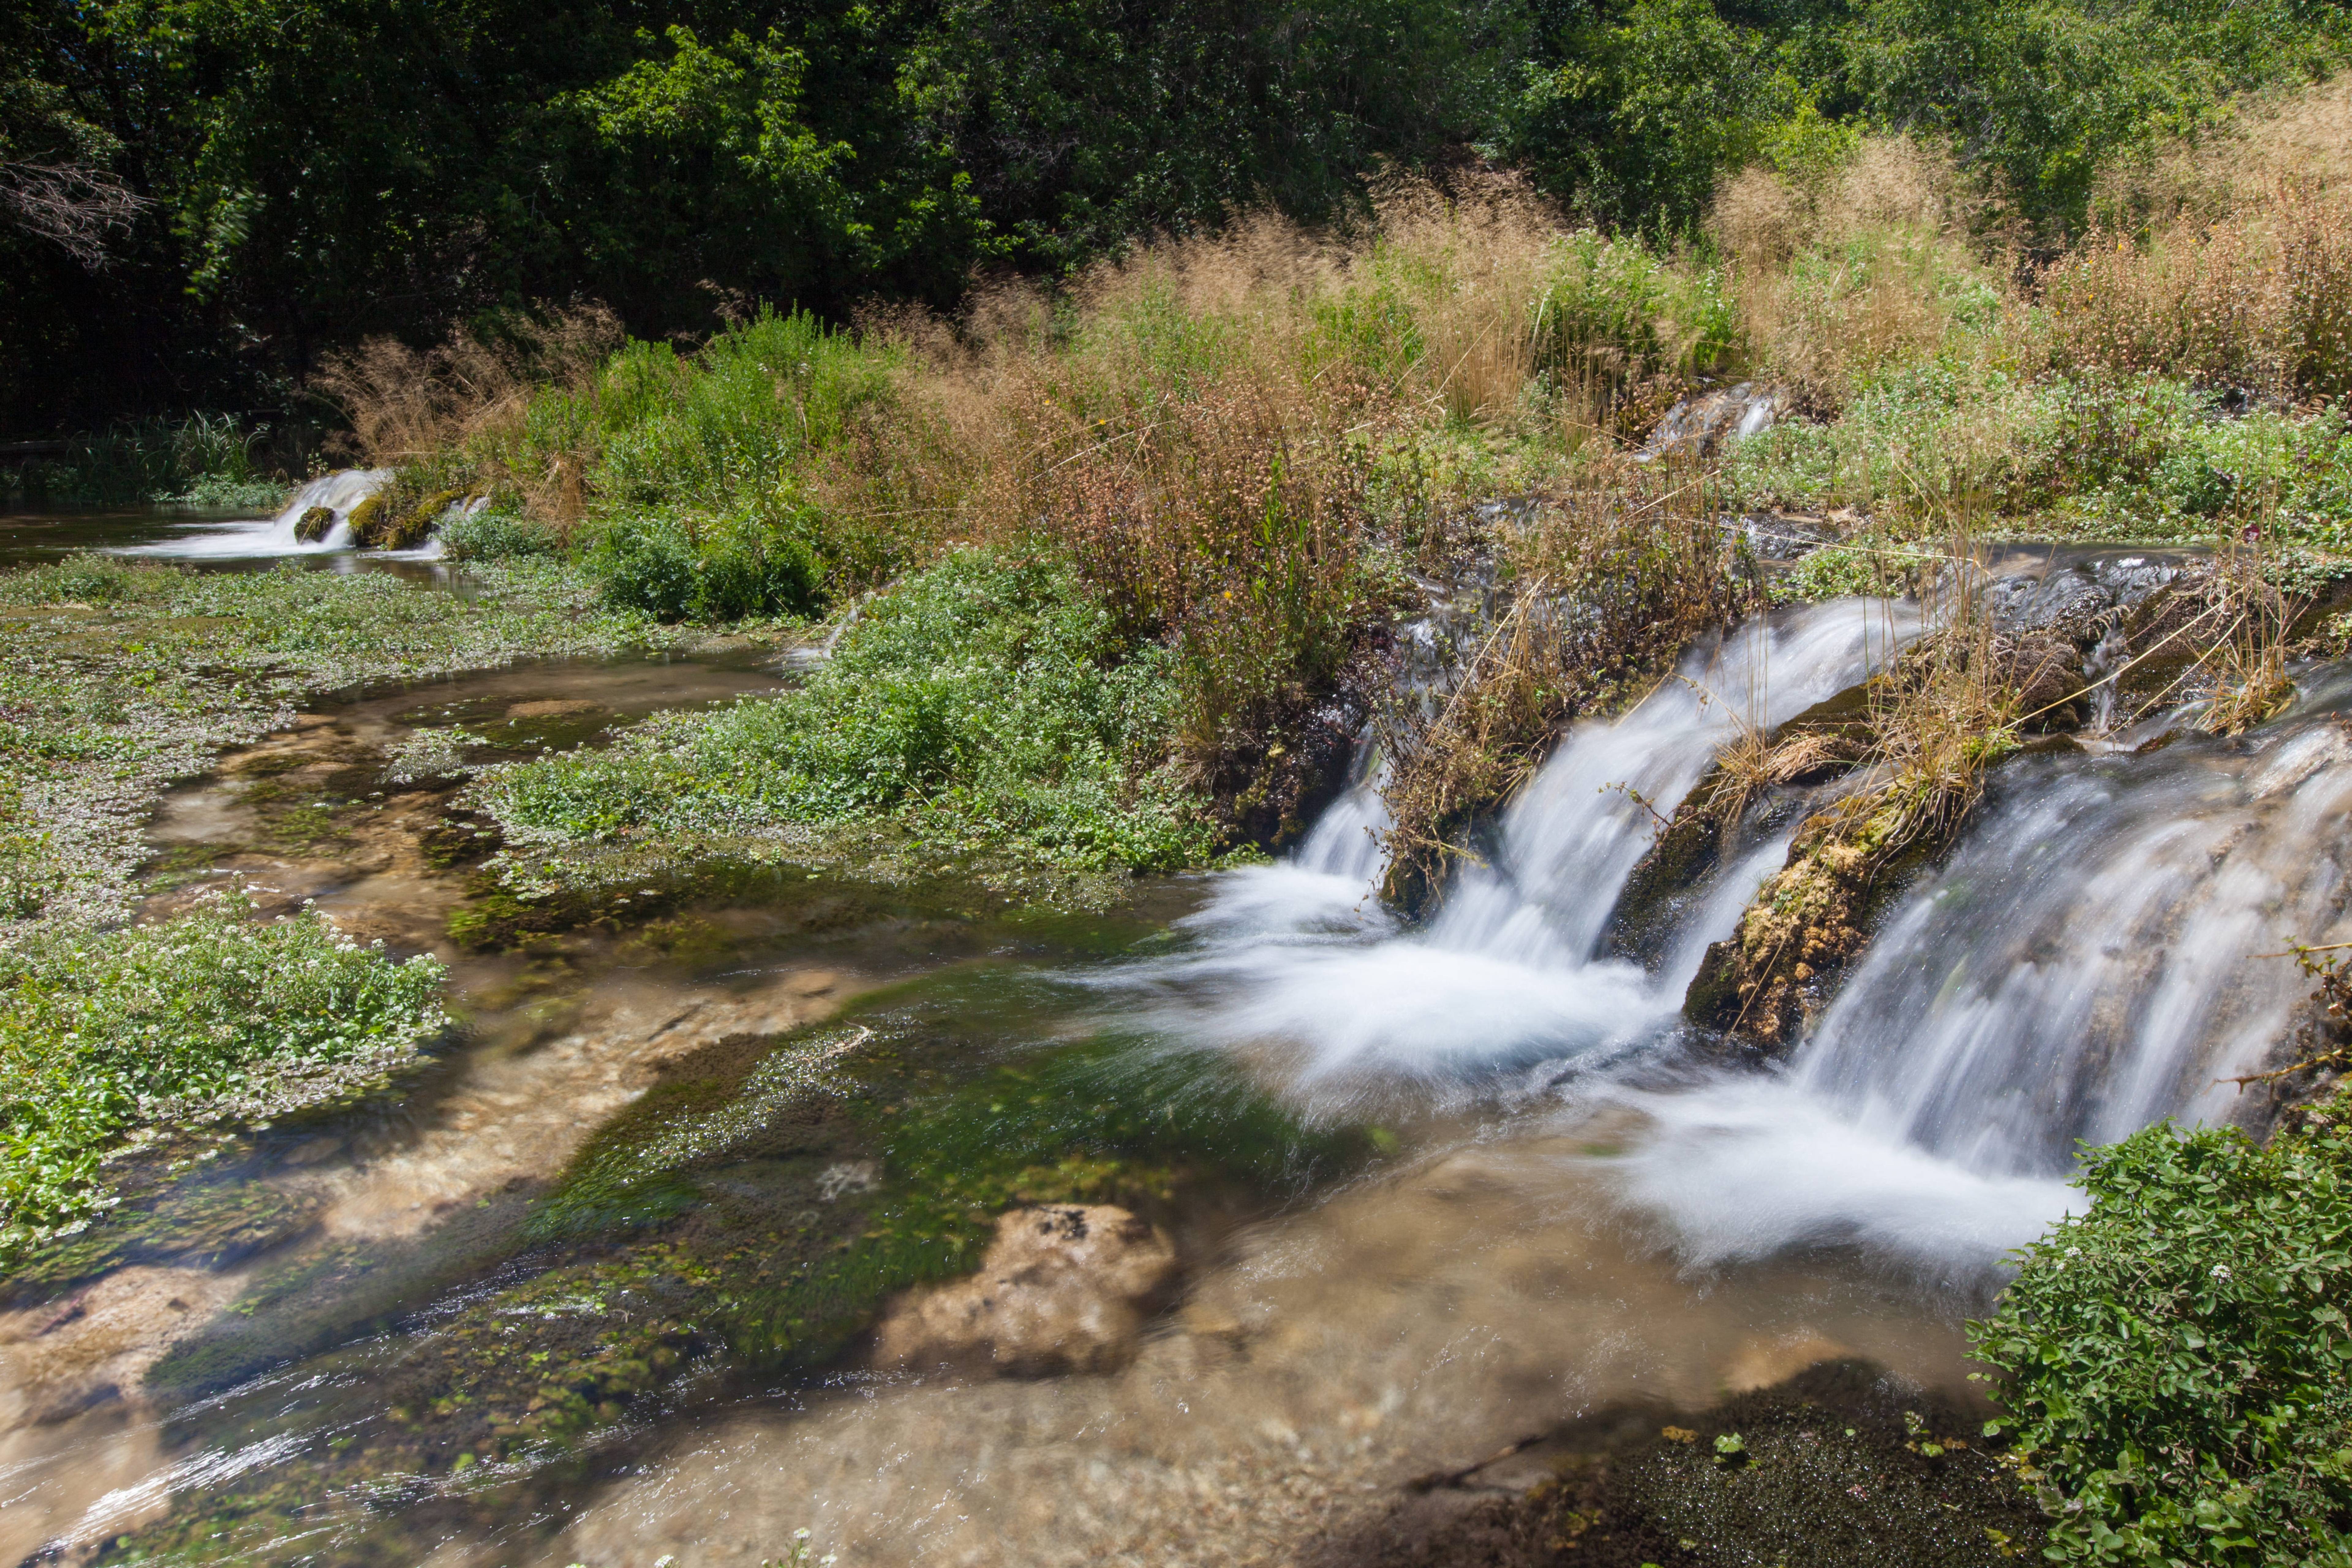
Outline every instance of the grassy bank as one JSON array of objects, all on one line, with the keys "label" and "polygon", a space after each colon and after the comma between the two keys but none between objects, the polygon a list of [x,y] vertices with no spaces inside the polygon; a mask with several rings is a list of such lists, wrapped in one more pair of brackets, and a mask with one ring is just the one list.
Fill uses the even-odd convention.
[{"label": "grassy bank", "polygon": [[300,572],[205,574],[88,557],[0,577],[0,755],[7,780],[0,805],[0,1048],[8,1085],[0,1095],[0,1266],[40,1234],[86,1222],[109,1205],[108,1157],[146,1138],[312,1104],[375,1079],[440,1029],[438,964],[354,947],[312,914],[260,921],[234,896],[153,925],[130,926],[147,820],[166,784],[209,769],[218,753],[288,724],[299,702],[359,682],[488,667],[521,658],[603,652],[666,637],[644,616],[604,608],[576,570],[551,563],[485,570],[478,596],[421,592],[389,576]]}]

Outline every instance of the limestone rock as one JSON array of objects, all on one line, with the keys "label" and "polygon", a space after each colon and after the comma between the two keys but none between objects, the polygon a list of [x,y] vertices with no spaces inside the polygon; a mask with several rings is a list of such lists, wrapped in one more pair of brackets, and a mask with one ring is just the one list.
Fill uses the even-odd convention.
[{"label": "limestone rock", "polygon": [[1059,1205],[1013,1211],[999,1217],[994,1238],[977,1274],[960,1281],[908,1294],[894,1306],[877,1330],[876,1361],[882,1367],[906,1369],[946,1363],[989,1367],[1013,1373],[1111,1370],[1130,1357],[1146,1316],[1175,1278],[1178,1258],[1169,1239],[1150,1224],[1119,1207]]}]

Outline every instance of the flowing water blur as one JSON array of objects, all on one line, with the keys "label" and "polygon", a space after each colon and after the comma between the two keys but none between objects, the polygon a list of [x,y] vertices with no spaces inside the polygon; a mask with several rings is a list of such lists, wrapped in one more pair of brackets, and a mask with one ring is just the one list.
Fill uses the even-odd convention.
[{"label": "flowing water blur", "polygon": [[[1048,940],[997,916],[896,906],[804,885],[688,911],[656,932],[459,964],[453,982],[474,1031],[410,1096],[262,1146],[250,1169],[302,1224],[295,1247],[372,1248],[424,1279],[455,1268],[512,1221],[514,1184],[541,1175],[697,1042],[816,1020],[871,985],[928,973],[993,976],[1025,998],[997,1032],[1033,1042],[1110,1028],[1139,1052],[1228,1051],[1317,1114],[1380,1122],[1395,1152],[1349,1184],[1225,1231],[1125,1371],[1038,1380],[843,1372],[815,1384],[724,1382],[685,1391],[576,1470],[542,1478],[498,1523],[445,1530],[434,1563],[755,1563],[782,1556],[799,1528],[847,1564],[1276,1562],[1415,1475],[1468,1462],[1505,1441],[1607,1405],[1685,1409],[1847,1352],[1947,1390],[1964,1386],[1962,1318],[1985,1303],[2003,1255],[2066,1208],[2072,1140],[2112,1137],[2167,1113],[2225,1120],[2246,1107],[2220,1079],[2263,1065],[2300,993],[2269,952],[2340,930],[2352,757],[2326,689],[2248,739],[2178,741],[2151,754],[2032,756],[2011,763],[1950,860],[1902,899],[1814,1033],[1780,1068],[1729,1070],[1685,1040],[1676,1008],[1701,955],[1787,852],[1784,835],[1746,845],[1682,899],[1665,942],[1645,963],[1612,954],[1611,916],[1655,826],[1743,728],[1769,729],[1864,680],[1919,628],[1902,608],[1857,600],[1772,616],[1705,648],[1626,717],[1574,729],[1424,929],[1400,929],[1375,900],[1381,807],[1369,780],[1339,797],[1293,859],[1147,889],[1098,941],[1067,925]],[[331,1356],[295,1344],[246,1385],[173,1411],[145,1403],[137,1378],[184,1321],[226,1313],[250,1265],[123,1268],[79,1295],[0,1321],[11,1393],[0,1449],[0,1551],[86,1552],[184,1491],[247,1483],[365,1416],[363,1366],[433,1332],[430,1310]],[[419,725],[616,716],[760,688],[772,670],[552,667],[364,700],[311,727],[374,755]],[[288,898],[314,897],[356,931],[432,946],[457,882],[389,844],[371,861],[247,851]],[[159,844],[215,850],[253,837],[234,771],[176,797],[156,826]],[[356,1560],[366,1500],[339,1505],[341,1533],[279,1543],[272,1559]],[[313,1426],[231,1439],[252,1411],[309,1402]],[[498,1498],[513,1475],[466,1479]]]}]

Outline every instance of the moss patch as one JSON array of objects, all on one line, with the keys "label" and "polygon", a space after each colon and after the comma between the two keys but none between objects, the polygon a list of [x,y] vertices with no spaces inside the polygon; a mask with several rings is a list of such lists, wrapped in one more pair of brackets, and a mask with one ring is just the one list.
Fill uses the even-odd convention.
[{"label": "moss patch", "polygon": [[1891,1380],[1864,1363],[1827,1363],[1771,1388],[1740,1395],[1697,1415],[1676,1418],[1654,1411],[1607,1412],[1554,1434],[1540,1447],[1551,1474],[1522,1493],[1480,1496],[1477,1471],[1444,1479],[1397,1502],[1375,1525],[1328,1542],[1306,1559],[1315,1568],[1988,1568],[2038,1558],[2045,1533],[2039,1507],[1998,1448],[1979,1436],[1980,1418]]}]

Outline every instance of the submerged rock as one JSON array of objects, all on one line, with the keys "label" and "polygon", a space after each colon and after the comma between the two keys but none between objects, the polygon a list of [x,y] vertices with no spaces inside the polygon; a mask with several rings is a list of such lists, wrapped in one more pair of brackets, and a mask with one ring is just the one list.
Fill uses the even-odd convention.
[{"label": "submerged rock", "polygon": [[891,1310],[877,1331],[876,1362],[886,1368],[908,1369],[942,1363],[989,1366],[1013,1373],[1110,1370],[1130,1358],[1145,1318],[1175,1277],[1178,1260],[1172,1245],[1158,1228],[1121,1207],[1091,1205],[1030,1208],[1003,1215],[979,1273],[962,1280],[910,1294]]},{"label": "submerged rock", "polygon": [[2041,1508],[2011,1461],[1977,1435],[1981,1415],[1906,1384],[1858,1360],[1832,1360],[1692,1416],[1641,1406],[1601,1412],[1505,1449],[1488,1461],[1416,1480],[1382,1512],[1299,1554],[1308,1568],[1521,1568],[1571,1563],[1603,1568],[1985,1568],[2039,1556],[2046,1531]]}]

